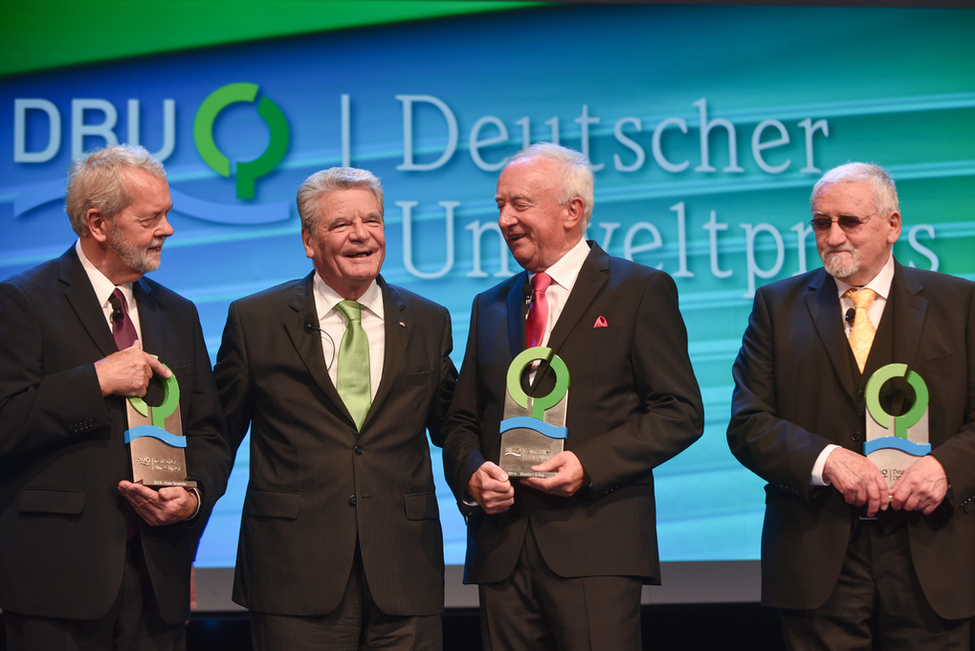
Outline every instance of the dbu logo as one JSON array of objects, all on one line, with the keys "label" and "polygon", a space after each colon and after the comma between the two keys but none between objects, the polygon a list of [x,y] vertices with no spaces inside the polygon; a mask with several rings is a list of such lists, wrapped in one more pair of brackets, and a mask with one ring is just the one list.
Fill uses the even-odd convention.
[{"label": "dbu logo", "polygon": [[[224,86],[211,93],[203,102],[197,112],[194,123],[194,141],[199,154],[206,164],[219,174],[227,178],[231,176],[231,161],[216,145],[213,133],[214,123],[220,113],[231,104],[238,102],[254,103],[259,89],[258,85],[249,83],[237,83]],[[270,132],[270,141],[266,150],[255,160],[236,163],[236,198],[241,199],[253,199],[255,195],[255,181],[273,170],[285,156],[290,140],[290,131],[285,116],[279,107],[267,97],[262,97],[257,106],[257,112],[264,120]]]}]

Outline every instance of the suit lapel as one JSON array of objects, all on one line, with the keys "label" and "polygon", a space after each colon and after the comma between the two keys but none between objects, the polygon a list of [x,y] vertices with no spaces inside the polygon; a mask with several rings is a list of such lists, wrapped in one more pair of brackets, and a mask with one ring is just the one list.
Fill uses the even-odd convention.
[{"label": "suit lapel", "polygon": [[506,311],[507,319],[508,341],[512,359],[525,349],[525,331],[524,288],[528,281],[528,272],[523,272],[515,277],[514,283],[508,294]]},{"label": "suit lapel", "polygon": [[[159,355],[161,351],[173,350],[176,343],[169,340],[171,334],[164,326],[161,316],[160,309],[152,288],[143,278],[132,284],[132,288],[139,315],[141,343],[144,350],[149,353]],[[166,359],[160,358],[161,363],[168,364]]]},{"label": "suit lapel", "polygon": [[[284,315],[284,326],[297,352],[313,379],[326,394],[330,401],[344,411],[347,416],[351,419],[328,374],[322,347],[321,335],[315,331],[307,332],[304,324],[309,320],[317,325],[319,318],[315,307],[313,284],[313,271],[301,282],[296,285],[289,306],[289,312]],[[333,354],[337,357],[339,342],[335,342],[336,349]]]},{"label": "suit lapel", "polygon": [[407,309],[405,304],[395,289],[388,286],[381,276],[376,279],[383,296],[385,341],[382,377],[370,410],[363,424],[363,428],[387,396],[392,384],[399,375],[414,325],[412,316]]},{"label": "suit lapel", "polygon": [[928,301],[920,296],[923,286],[917,278],[895,260],[895,271],[890,292],[894,295],[893,305],[894,331],[893,362],[906,363],[910,368],[914,364],[921,339]]},{"label": "suit lapel", "polygon": [[104,314],[81,262],[73,245],[60,259],[59,264],[60,279],[64,287],[64,297],[75,313],[84,329],[105,357],[118,350]]},{"label": "suit lapel", "polygon": [[823,269],[811,280],[805,299],[813,325],[836,375],[847,393],[852,398],[856,392],[853,371],[848,350],[849,343],[843,330],[842,319],[836,285],[830,276]]},{"label": "suit lapel", "polygon": [[609,256],[596,244],[592,243],[590,252],[581,268],[574,285],[549,338],[549,347],[557,352],[601,290],[608,281],[609,263]]}]

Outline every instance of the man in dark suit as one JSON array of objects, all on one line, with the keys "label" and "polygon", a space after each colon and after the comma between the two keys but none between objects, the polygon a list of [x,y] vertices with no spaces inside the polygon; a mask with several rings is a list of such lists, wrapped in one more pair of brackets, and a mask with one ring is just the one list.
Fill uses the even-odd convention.
[{"label": "man in dark suit", "polygon": [[[465,583],[478,583],[485,649],[640,650],[640,610],[642,585],[660,583],[652,469],[681,452],[703,433],[703,406],[687,352],[686,330],[679,311],[676,285],[667,274],[613,257],[582,239],[593,206],[593,174],[586,158],[574,150],[543,142],[514,155],[501,173],[497,187],[500,229],[516,260],[526,271],[475,297],[470,334],[457,391],[449,412],[444,456],[448,481],[469,517]],[[510,363],[528,344],[549,346],[564,362],[569,373],[565,450],[532,470],[558,473],[549,478],[529,477],[512,483],[499,465],[506,376]],[[526,296],[533,296],[531,310],[544,303],[548,312],[543,326],[533,317],[526,342]]]},{"label": "man in dark suit", "polygon": [[[6,625],[8,649],[183,649],[190,606],[190,571],[198,540],[214,502],[223,494],[232,459],[197,312],[193,304],[142,275],[159,267],[162,242],[174,232],[166,217],[172,206],[163,166],[140,147],[116,146],[94,152],[70,166],[66,208],[79,242],[60,257],[0,283],[0,495],[0,601]],[[178,378],[187,475],[199,485],[193,492],[177,485],[156,490],[130,482],[133,467],[122,436],[127,428],[125,396],[146,396],[152,377],[170,378],[171,372]],[[120,351],[112,325],[127,324],[136,342]]]},{"label": "man in dark suit", "polygon": [[[215,370],[233,444],[238,445],[250,426],[250,479],[245,499],[233,600],[250,609],[254,649],[441,649],[444,590],[443,542],[426,430],[439,445],[441,423],[453,392],[457,372],[448,356],[453,347],[448,310],[401,288],[388,285],[379,274],[385,253],[382,188],[377,178],[365,170],[333,168],[309,176],[297,193],[305,252],[316,268],[310,275],[232,303]],[[352,341],[364,334],[359,356]]]},{"label": "man in dark suit", "polygon": [[[901,219],[894,182],[880,167],[853,162],[828,171],[812,190],[812,223],[824,268],[759,288],[734,372],[736,386],[728,435],[731,450],[743,464],[768,482],[762,548],[763,604],[781,608],[787,645],[792,649],[868,649],[877,635],[884,649],[969,649],[969,619],[975,612],[975,306],[975,285],[967,280],[902,266],[892,257],[892,246],[901,233]],[[890,363],[907,364],[928,386],[930,455],[919,457],[890,489],[880,469],[864,455],[866,380],[878,369]],[[873,302],[858,306],[850,291],[864,290]],[[863,346],[863,329],[873,331]],[[898,416],[892,401],[885,409]]]}]

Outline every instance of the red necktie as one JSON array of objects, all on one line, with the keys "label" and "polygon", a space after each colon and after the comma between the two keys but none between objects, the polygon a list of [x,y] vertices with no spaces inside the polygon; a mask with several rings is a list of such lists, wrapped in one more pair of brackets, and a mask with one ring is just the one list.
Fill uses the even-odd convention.
[{"label": "red necktie", "polygon": [[552,282],[552,278],[547,274],[542,272],[535,275],[531,280],[533,291],[533,299],[530,305],[526,322],[526,347],[529,348],[541,345],[546,330],[548,315],[548,305],[545,292]]},{"label": "red necktie", "polygon": [[134,325],[127,312],[127,303],[125,298],[120,289],[116,288],[108,299],[113,309],[112,318],[112,324],[113,336],[116,342],[118,349],[122,350],[131,346],[138,338]]}]

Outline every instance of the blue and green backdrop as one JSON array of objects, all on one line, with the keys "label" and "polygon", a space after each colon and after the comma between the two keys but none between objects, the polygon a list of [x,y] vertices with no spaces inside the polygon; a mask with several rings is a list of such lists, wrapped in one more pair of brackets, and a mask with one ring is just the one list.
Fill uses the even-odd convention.
[{"label": "blue and green backdrop", "polygon": [[[763,508],[762,482],[734,461],[724,442],[732,388],[731,369],[757,286],[819,266],[809,224],[808,193],[821,171],[853,159],[883,163],[898,182],[905,230],[894,252],[903,263],[975,279],[975,12],[967,9],[654,5],[549,5],[472,2],[191,2],[95,3],[42,0],[13,7],[5,3],[0,88],[0,279],[57,256],[75,240],[63,211],[65,169],[77,152],[118,141],[139,142],[164,160],[173,193],[172,236],[154,278],[192,299],[199,308],[210,353],[215,356],[230,301],[309,272],[293,198],[300,181],[321,168],[351,164],[380,175],[385,189],[387,254],[383,274],[389,280],[447,305],[453,317],[456,362],[463,356],[472,297],[519,269],[498,235],[493,194],[501,161],[528,142],[553,140],[586,152],[596,166],[596,205],[588,236],[613,254],[663,269],[677,279],[694,365],[706,402],[706,431],[701,441],[656,471],[660,550],[663,561],[757,560]],[[247,443],[241,446],[229,492],[218,505],[200,548],[198,567],[232,567],[249,458]],[[438,486],[448,564],[463,564],[465,528],[440,474]]]}]

